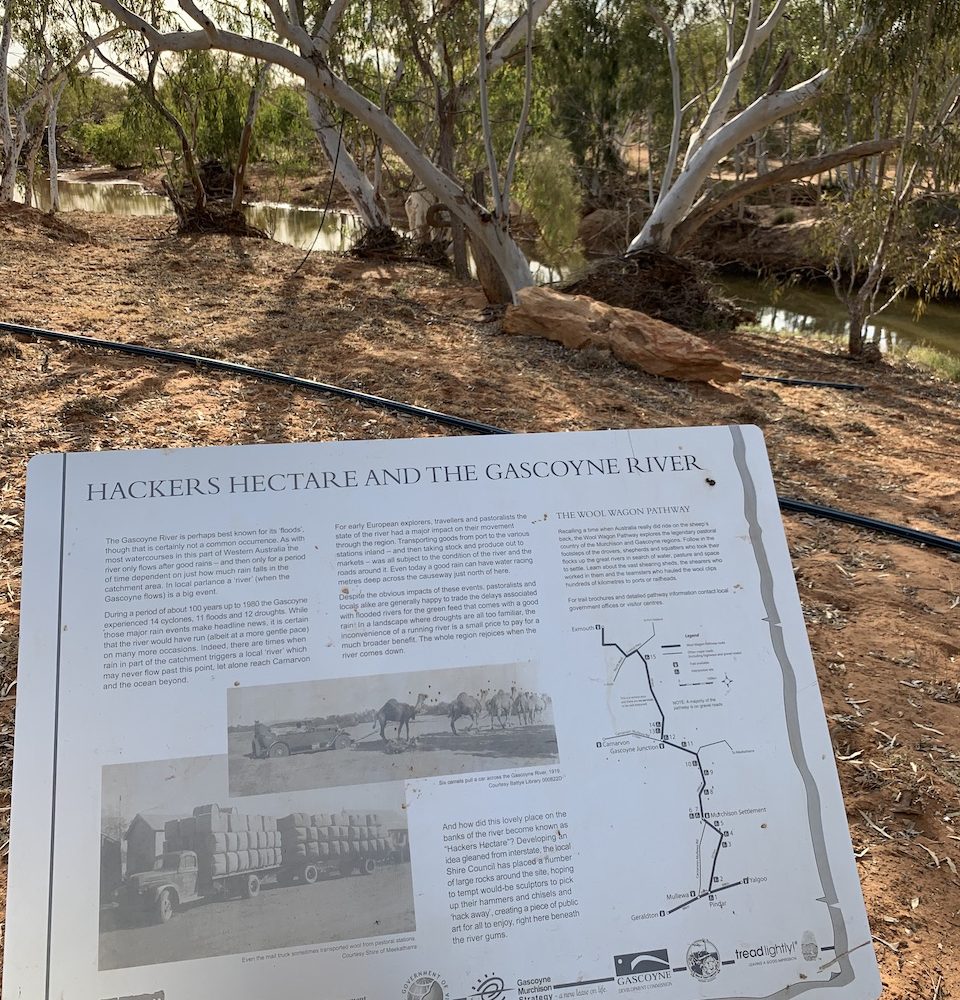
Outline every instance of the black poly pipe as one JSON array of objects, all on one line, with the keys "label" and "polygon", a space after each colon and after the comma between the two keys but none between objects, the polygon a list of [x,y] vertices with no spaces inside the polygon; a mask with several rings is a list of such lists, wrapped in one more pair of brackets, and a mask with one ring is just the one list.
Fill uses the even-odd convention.
[{"label": "black poly pipe", "polygon": [[761,375],[750,373],[741,373],[740,379],[745,381],[760,380],[774,382],[781,384],[808,387],[830,388],[851,391],[865,391],[866,387],[860,384],[826,381],[800,379]]},{"label": "black poly pipe", "polygon": [[0,330],[47,339],[60,340],[89,347],[108,349],[139,356],[179,362],[250,376],[320,392],[324,392],[361,402],[482,434],[506,434],[511,432],[495,426],[342,387],[232,362],[128,343],[105,340],[31,327],[0,321]]},{"label": "black poly pipe", "polygon": [[[200,367],[208,367],[231,373],[248,375],[317,392],[325,392],[360,402],[483,434],[508,434],[515,433],[506,429],[342,387],[226,361],[128,343],[103,340],[0,321],[0,329],[17,334],[78,344],[83,346],[114,350],[132,355],[191,364]],[[915,542],[960,553],[960,541],[836,509],[778,496],[780,509],[815,516],[890,534]]]}]

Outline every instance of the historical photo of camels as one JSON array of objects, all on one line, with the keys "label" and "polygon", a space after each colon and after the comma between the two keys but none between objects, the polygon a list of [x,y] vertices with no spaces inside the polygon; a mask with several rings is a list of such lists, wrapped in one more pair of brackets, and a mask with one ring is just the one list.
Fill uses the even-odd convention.
[{"label": "historical photo of camels", "polygon": [[241,796],[542,765],[559,758],[551,695],[541,689],[534,663],[511,663],[228,689],[228,758],[230,795]]}]

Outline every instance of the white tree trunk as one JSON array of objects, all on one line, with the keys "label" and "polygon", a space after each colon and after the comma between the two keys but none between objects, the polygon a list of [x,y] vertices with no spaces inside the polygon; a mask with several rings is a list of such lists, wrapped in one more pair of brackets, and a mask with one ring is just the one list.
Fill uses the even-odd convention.
[{"label": "white tree trunk", "polygon": [[58,157],[57,138],[56,134],[58,117],[58,107],[66,85],[65,81],[55,92],[51,102],[48,116],[47,139],[49,173],[50,213],[56,213],[60,211],[60,202],[58,176]]},{"label": "white tree trunk", "polygon": [[683,167],[675,180],[661,197],[642,229],[628,247],[628,252],[650,248],[667,251],[671,249],[673,232],[691,209],[717,163],[739,143],[770,124],[802,108],[817,96],[830,71],[823,70],[810,79],[787,90],[762,96],[719,128],[703,142]]},{"label": "white tree trunk", "polygon": [[95,0],[98,4],[117,16],[124,24],[141,33],[155,51],[194,51],[214,48],[272,62],[304,80],[308,90],[324,97],[368,127],[384,141],[422,182],[427,189],[459,219],[497,262],[514,296],[522,288],[534,284],[530,268],[523,253],[507,232],[492,219],[489,213],[471,199],[457,182],[443,173],[391,117],[334,74],[322,60],[306,58],[275,42],[220,29],[192,0],[180,0],[180,7],[201,26],[201,30],[162,33],[117,0]]},{"label": "white tree trunk", "polygon": [[0,173],[0,203],[12,201],[13,197],[16,172],[16,160],[19,155],[19,150],[14,154],[15,142],[12,129],[9,94],[9,77],[8,62],[12,39],[12,18],[11,3],[5,5],[5,13],[0,40],[0,142],[2,142],[2,173]]},{"label": "white tree trunk", "polygon": [[390,218],[385,204],[378,197],[375,187],[353,158],[341,136],[340,130],[332,121],[322,98],[308,88],[306,95],[307,108],[314,133],[334,173],[335,179],[347,193],[364,225],[371,229],[390,227]]}]

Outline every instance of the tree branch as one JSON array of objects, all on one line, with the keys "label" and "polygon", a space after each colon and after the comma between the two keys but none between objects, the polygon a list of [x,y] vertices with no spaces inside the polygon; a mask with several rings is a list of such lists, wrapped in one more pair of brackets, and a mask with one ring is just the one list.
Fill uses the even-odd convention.
[{"label": "tree branch", "polygon": [[755,193],[775,185],[812,176],[857,160],[891,151],[901,144],[902,136],[884,139],[861,142],[831,153],[805,159],[744,181],[709,197],[692,210],[674,231],[674,240],[679,250],[686,245],[695,232],[720,211]]}]

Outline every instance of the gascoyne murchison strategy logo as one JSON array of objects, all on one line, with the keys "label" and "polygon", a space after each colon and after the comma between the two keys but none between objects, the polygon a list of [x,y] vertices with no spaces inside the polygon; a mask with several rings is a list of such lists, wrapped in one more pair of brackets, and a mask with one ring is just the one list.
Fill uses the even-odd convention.
[{"label": "gascoyne murchison strategy logo", "polygon": [[667,949],[656,949],[639,952],[614,955],[615,971],[618,985],[641,983],[648,983],[671,978],[671,969]]}]

